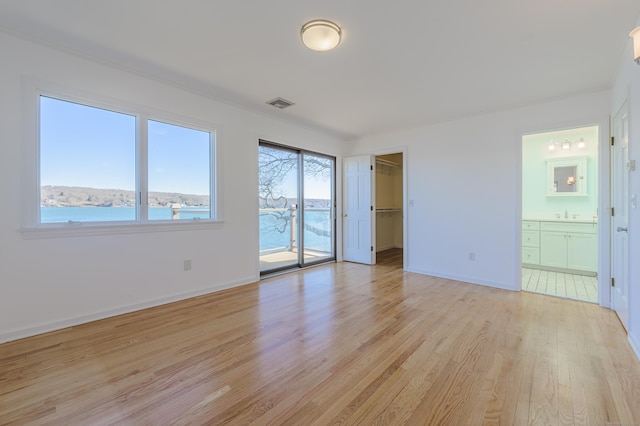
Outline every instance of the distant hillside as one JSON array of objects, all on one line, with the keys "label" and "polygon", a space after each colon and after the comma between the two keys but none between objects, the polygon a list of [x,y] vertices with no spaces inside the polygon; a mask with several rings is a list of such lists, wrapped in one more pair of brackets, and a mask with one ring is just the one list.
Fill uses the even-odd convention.
[{"label": "distant hillside", "polygon": [[[297,198],[287,198],[283,197],[276,200],[271,200],[267,203],[264,199],[260,198],[259,201],[259,208],[288,208],[293,205],[298,203]],[[305,198],[304,200],[305,204],[305,208],[316,208],[327,209],[331,207],[331,200],[327,199]]]},{"label": "distant hillside", "polygon": [[[134,191],[121,190],[117,189],[103,189],[79,187],[57,186],[43,186],[41,189],[41,206],[74,207],[134,207],[136,201]],[[204,195],[156,192],[149,192],[149,205],[152,207],[161,207],[170,206],[173,204],[180,204],[184,206],[209,206],[209,197]]]}]

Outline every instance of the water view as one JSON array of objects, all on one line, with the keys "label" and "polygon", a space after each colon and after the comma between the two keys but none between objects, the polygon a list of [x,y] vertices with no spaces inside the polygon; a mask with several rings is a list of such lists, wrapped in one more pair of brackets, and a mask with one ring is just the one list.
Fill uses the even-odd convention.
[{"label": "water view", "polygon": [[[62,223],[70,221],[79,222],[123,221],[131,221],[136,219],[136,209],[133,207],[120,207],[116,208],[102,207],[41,207],[41,223]],[[208,208],[197,208],[183,207],[179,209],[180,215],[180,219],[189,219],[198,218],[205,219],[209,217]],[[158,207],[156,208],[149,208],[148,213],[149,220],[172,220],[172,211],[171,207]]]},{"label": "water view", "polygon": [[[65,223],[69,221],[80,222],[95,222],[134,221],[136,216],[136,209],[132,207],[120,207],[116,208],[102,207],[41,207],[41,223]],[[291,214],[289,210],[277,213],[261,211],[259,217],[260,241],[260,251],[274,251],[291,248]],[[305,229],[304,233],[305,245],[310,249],[330,253],[332,244],[330,235],[331,229],[331,221],[329,208],[305,212]],[[190,220],[196,218],[205,219],[209,217],[208,208],[202,207],[183,207],[179,209],[180,220]],[[172,220],[172,207],[157,207],[149,209],[149,220]]]}]

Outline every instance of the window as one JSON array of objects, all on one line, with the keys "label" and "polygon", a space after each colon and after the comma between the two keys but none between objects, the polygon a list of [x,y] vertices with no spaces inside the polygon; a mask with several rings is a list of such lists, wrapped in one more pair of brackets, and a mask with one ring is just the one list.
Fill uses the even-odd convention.
[{"label": "window", "polygon": [[38,106],[39,121],[36,150],[39,209],[33,216],[36,227],[50,227],[87,224],[95,225],[184,223],[216,220],[215,191],[215,131],[208,126],[179,125],[171,120],[151,120],[146,112],[131,112],[80,103],[57,97],[40,94]]},{"label": "window", "polygon": [[210,218],[210,193],[211,189],[210,162],[211,133],[152,120],[148,120],[148,163],[149,167],[148,180],[149,193],[148,198],[148,220],[177,219],[191,219]]},{"label": "window", "polygon": [[129,115],[47,97],[40,96],[40,196],[41,200],[40,223],[70,222],[129,221],[136,219],[136,116]]}]

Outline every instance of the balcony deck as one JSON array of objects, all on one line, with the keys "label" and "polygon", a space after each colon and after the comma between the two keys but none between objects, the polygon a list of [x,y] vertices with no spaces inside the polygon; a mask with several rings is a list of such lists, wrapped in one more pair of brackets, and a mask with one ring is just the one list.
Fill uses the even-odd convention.
[{"label": "balcony deck", "polygon": [[[298,252],[296,251],[283,250],[278,252],[265,254],[260,255],[260,270],[265,271],[272,270],[291,265],[297,264],[298,260]],[[304,254],[304,263],[310,263],[330,257],[330,253],[314,251],[306,251]]]}]

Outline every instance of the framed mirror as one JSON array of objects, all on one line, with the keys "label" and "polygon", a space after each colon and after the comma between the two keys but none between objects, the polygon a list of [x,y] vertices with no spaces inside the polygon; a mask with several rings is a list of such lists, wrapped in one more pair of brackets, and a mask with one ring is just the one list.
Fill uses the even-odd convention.
[{"label": "framed mirror", "polygon": [[547,196],[587,196],[586,182],[587,162],[587,157],[566,157],[547,160]]}]

